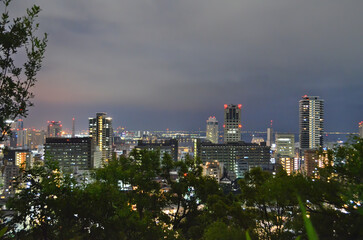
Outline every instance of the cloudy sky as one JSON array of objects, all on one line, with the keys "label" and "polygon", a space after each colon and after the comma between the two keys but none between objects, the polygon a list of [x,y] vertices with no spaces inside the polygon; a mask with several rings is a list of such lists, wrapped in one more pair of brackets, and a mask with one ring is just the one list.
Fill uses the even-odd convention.
[{"label": "cloudy sky", "polygon": [[49,41],[43,67],[34,90],[35,96],[35,106],[30,109],[30,115],[25,121],[25,126],[45,127],[47,120],[61,120],[65,127],[71,127],[71,117],[76,117],[77,127],[86,129],[88,118],[98,112],[106,112],[114,118],[114,127],[122,125],[135,130],[162,130],[168,128],[174,130],[205,130],[205,120],[212,114],[223,124],[223,103],[243,104],[242,121],[244,130],[265,130],[272,118],[277,131],[298,131],[298,102],[304,94],[319,96],[325,100],[325,131],[358,131],[358,122],[363,120],[363,0],[355,0],[201,0],[36,0],[31,1],[14,1],[11,8],[12,13],[21,14],[34,2],[43,8],[39,19],[41,31],[49,33]]}]

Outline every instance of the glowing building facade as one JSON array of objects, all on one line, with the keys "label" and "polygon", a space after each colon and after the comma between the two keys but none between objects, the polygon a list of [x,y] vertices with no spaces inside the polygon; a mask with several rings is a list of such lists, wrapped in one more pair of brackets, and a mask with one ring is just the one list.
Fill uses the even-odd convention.
[{"label": "glowing building facade", "polygon": [[299,102],[299,123],[300,129],[299,134],[300,148],[301,150],[312,149],[317,149],[323,146],[324,121],[324,101],[317,96],[309,96],[305,95]]},{"label": "glowing building facade", "polygon": [[280,156],[284,156],[293,158],[295,154],[294,148],[295,144],[295,138],[294,134],[282,133],[276,133],[275,136],[276,151],[276,155]]},{"label": "glowing building facade", "polygon": [[112,118],[108,117],[106,113],[97,113],[95,118],[89,118],[89,133],[93,140],[96,147],[97,146],[99,150],[100,152],[101,150],[103,162],[104,161],[108,162],[107,161],[111,159],[112,155],[112,145],[113,137]]},{"label": "glowing building facade", "polygon": [[213,143],[218,143],[218,122],[216,118],[211,116],[207,121],[206,134],[206,139]]}]

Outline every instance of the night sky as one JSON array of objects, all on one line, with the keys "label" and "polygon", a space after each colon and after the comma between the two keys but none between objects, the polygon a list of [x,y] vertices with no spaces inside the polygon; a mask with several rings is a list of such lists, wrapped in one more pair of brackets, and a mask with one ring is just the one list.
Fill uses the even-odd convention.
[{"label": "night sky", "polygon": [[272,118],[276,131],[298,132],[298,102],[304,94],[318,96],[325,100],[325,131],[358,131],[358,124],[363,118],[363,0],[242,0],[238,1],[198,0],[36,0],[30,1],[13,1],[10,12],[23,16],[26,7],[36,2],[43,10],[39,17],[40,31],[49,33],[49,41],[43,66],[34,89],[35,97],[29,116],[24,122],[26,127],[45,128],[47,120],[61,120],[66,128],[70,128],[72,116],[76,117],[76,129],[87,129],[88,117],[95,116],[95,112],[107,112],[114,120],[114,127],[122,125],[131,130],[205,130],[205,122],[210,115],[215,116],[223,125],[223,104],[243,104],[242,115],[243,130],[265,130]]}]

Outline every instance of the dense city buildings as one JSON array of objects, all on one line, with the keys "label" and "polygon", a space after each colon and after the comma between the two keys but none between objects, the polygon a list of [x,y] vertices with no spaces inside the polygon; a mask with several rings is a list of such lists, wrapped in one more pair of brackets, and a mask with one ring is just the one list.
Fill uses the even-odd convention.
[{"label": "dense city buildings", "polygon": [[224,143],[234,142],[238,142],[241,141],[241,127],[242,129],[241,120],[241,110],[242,106],[241,104],[235,105],[231,104],[229,105],[225,104],[224,107],[224,126],[223,124],[224,130]]},{"label": "dense city buildings", "polygon": [[206,135],[206,139],[213,143],[218,143],[219,131],[218,126],[218,122],[216,118],[216,117],[212,116],[207,120]]},{"label": "dense city buildings", "polygon": [[82,138],[47,138],[45,146],[45,161],[53,160],[58,162],[62,170],[68,172],[74,172],[80,170],[89,170],[93,168],[101,167],[101,156],[99,156],[99,159],[95,159],[94,154],[95,148],[94,150],[93,142],[91,137],[86,137]]},{"label": "dense city buildings", "polygon": [[12,122],[11,125],[11,132],[12,130],[10,137],[10,147],[13,148],[26,148],[27,140],[27,131],[23,126],[23,121],[22,119],[18,119],[18,120]]},{"label": "dense city buildings", "polygon": [[197,153],[204,165],[208,162],[214,161],[216,160],[220,163],[222,163],[230,178],[234,179],[237,178],[243,178],[245,173],[251,169],[255,167],[259,167],[264,170],[268,171],[272,171],[270,160],[270,147],[266,146],[262,144],[260,145],[251,143],[239,142],[233,142],[222,144],[214,144],[209,142],[205,142],[197,141],[196,145],[197,149]]},{"label": "dense city buildings", "polygon": [[305,95],[299,102],[299,133],[300,149],[302,150],[311,149],[315,149],[319,148],[323,146],[324,122],[324,101],[317,96],[309,96]]},{"label": "dense city buildings", "polygon": [[112,155],[112,144],[113,137],[112,118],[108,117],[106,113],[97,113],[95,118],[89,118],[89,133],[93,140],[96,147],[97,145],[102,154],[102,159],[107,162],[107,161],[111,159]]},{"label": "dense city buildings", "polygon": [[20,170],[23,170],[31,168],[33,160],[31,152],[29,150],[19,149],[10,149],[4,152],[2,160],[0,164],[1,168],[0,183],[0,190],[6,197],[11,196],[15,193],[16,179],[20,174]]},{"label": "dense city buildings", "polygon": [[61,137],[62,135],[62,125],[60,121],[48,121],[47,136],[48,137]]},{"label": "dense city buildings", "polygon": [[27,145],[29,149],[36,149],[40,146],[44,145],[46,137],[46,133],[44,130],[30,129],[28,131]]},{"label": "dense city buildings", "polygon": [[362,138],[363,138],[363,122],[362,120],[359,124],[359,137]]}]

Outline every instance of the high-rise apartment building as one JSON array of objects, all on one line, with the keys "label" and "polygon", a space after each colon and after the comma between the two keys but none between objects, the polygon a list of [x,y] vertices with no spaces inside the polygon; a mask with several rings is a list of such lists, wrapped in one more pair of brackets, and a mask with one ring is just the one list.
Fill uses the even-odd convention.
[{"label": "high-rise apartment building", "polygon": [[359,137],[362,138],[363,138],[363,122],[362,120],[359,124]]},{"label": "high-rise apartment building", "polygon": [[241,127],[242,129],[241,120],[241,112],[242,104],[235,105],[231,104],[229,105],[225,104],[224,107],[224,126],[223,124],[224,130],[224,143],[234,142],[238,142],[241,141]]},{"label": "high-rise apartment building", "polygon": [[47,136],[48,137],[61,137],[62,135],[62,126],[61,121],[48,121]]},{"label": "high-rise apartment building", "polygon": [[305,95],[299,102],[299,121],[300,129],[299,134],[300,148],[301,150],[312,149],[316,149],[323,146],[324,121],[324,101],[317,96],[309,96]]},{"label": "high-rise apartment building", "polygon": [[206,135],[206,139],[213,143],[218,143],[218,122],[216,118],[216,117],[212,116],[207,120]]},{"label": "high-rise apartment building", "polygon": [[107,162],[107,161],[111,159],[112,155],[112,145],[113,137],[112,118],[108,117],[106,113],[97,113],[95,118],[89,118],[89,133],[92,138],[93,138],[94,144],[98,147],[102,154],[102,159]]}]

